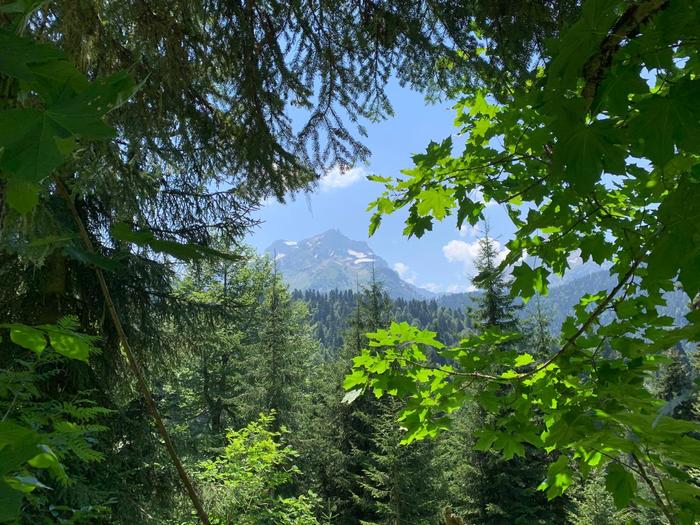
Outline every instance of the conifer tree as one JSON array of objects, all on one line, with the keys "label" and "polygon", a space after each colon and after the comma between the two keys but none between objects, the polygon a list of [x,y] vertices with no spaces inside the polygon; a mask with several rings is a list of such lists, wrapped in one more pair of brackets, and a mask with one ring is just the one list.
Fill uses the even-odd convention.
[{"label": "conifer tree", "polygon": [[656,386],[657,395],[671,404],[672,408],[672,417],[689,420],[693,419],[693,392],[694,388],[693,367],[681,343],[668,350],[667,355],[670,361],[660,372]]},{"label": "conifer tree", "polygon": [[[559,523],[562,518],[537,487],[545,477],[546,467],[540,454],[536,459],[532,450],[526,450],[526,457],[515,457],[507,461],[498,453],[490,451],[483,452],[473,450],[474,438],[465,439],[461,433],[472,434],[481,428],[493,424],[494,416],[485,412],[482,408],[473,407],[456,414],[457,421],[451,438],[446,438],[446,445],[456,447],[467,446],[466,450],[455,449],[442,454],[442,465],[458,464],[467,458],[468,464],[456,467],[451,481],[464,491],[461,495],[451,488],[451,494],[459,499],[450,503],[466,518],[475,524],[493,524],[508,521],[518,524],[541,523]],[[472,312],[477,330],[498,329],[505,331],[523,330],[516,317],[518,306],[514,304],[509,292],[509,282],[498,267],[499,262],[498,244],[489,236],[487,226],[485,234],[479,241],[479,252],[475,262],[478,273],[472,282],[482,293],[476,302],[476,309]],[[526,347],[548,345],[547,335],[541,318],[536,327],[534,346],[526,343]]]},{"label": "conifer tree", "polygon": [[[399,403],[390,398],[376,399],[371,392],[367,392],[351,406],[349,417],[351,449],[355,453],[351,456],[354,473],[353,496],[358,514],[355,518],[369,524],[396,525],[402,523],[425,523],[436,515],[437,508],[435,504],[436,492],[433,453],[434,446],[431,442],[415,443],[405,446],[399,445],[403,435],[397,422]],[[391,313],[391,304],[380,283],[373,276],[372,281],[359,297],[358,305],[352,327],[356,347],[353,351],[359,353],[366,343],[365,333],[388,326]]]},{"label": "conifer tree", "polygon": [[654,513],[649,509],[625,508],[620,510],[616,508],[613,498],[606,489],[604,476],[597,471],[594,475],[577,485],[572,492],[572,500],[573,504],[567,515],[567,521],[572,525],[615,525],[623,523],[633,523],[637,525],[649,525],[661,523],[658,519],[654,519]]},{"label": "conifer tree", "polygon": [[367,392],[349,405],[342,403],[343,392],[342,381],[352,364],[352,360],[366,345],[366,333],[388,326],[391,318],[391,302],[379,282],[374,279],[366,287],[351,295],[356,301],[354,309],[349,314],[348,327],[344,335],[344,345],[335,362],[325,363],[314,382],[312,397],[307,404],[300,447],[304,469],[313,479],[312,489],[319,493],[336,517],[334,522],[341,525],[363,523],[373,524],[420,523],[429,522],[436,512],[433,464],[432,443],[415,443],[409,446],[399,446],[403,434],[397,423],[398,405],[395,400],[376,398],[371,392]]},{"label": "conifer tree", "polygon": [[259,335],[257,341],[252,345],[246,358],[248,362],[247,382],[251,385],[248,397],[248,413],[251,418],[260,412],[274,412],[273,430],[278,431],[283,427],[296,428],[296,418],[299,413],[307,370],[311,363],[311,358],[317,351],[316,344],[311,335],[311,328],[307,321],[308,311],[303,303],[293,300],[274,264],[260,305],[259,324],[252,329]]},{"label": "conifer tree", "polygon": [[[244,257],[240,262],[222,261],[209,261],[187,266],[176,287],[180,295],[196,305],[182,320],[168,321],[169,341],[179,352],[179,356],[184,356],[184,366],[175,365],[176,373],[169,366],[164,372],[165,393],[174,409],[185,414],[170,414],[172,419],[190,421],[190,433],[194,445],[205,435],[219,443],[226,428],[243,426],[246,422],[240,408],[244,382],[245,347],[250,341],[250,325],[256,322],[260,296],[269,277],[269,269],[249,250],[240,250]],[[188,420],[189,414],[199,414],[194,419]],[[208,429],[200,427],[204,422]]]},{"label": "conifer tree", "polygon": [[489,229],[487,224],[484,229],[484,235],[479,241],[479,250],[475,265],[478,273],[473,279],[472,284],[482,292],[476,300],[476,307],[472,313],[475,319],[475,326],[480,329],[497,328],[506,331],[514,331],[519,326],[515,315],[519,307],[513,302],[509,292],[510,283],[498,267],[500,261],[497,241],[489,236]]},{"label": "conifer tree", "polygon": [[380,405],[381,410],[373,423],[372,450],[368,455],[368,463],[363,470],[361,486],[371,497],[376,518],[371,523],[379,525],[395,525],[417,523],[430,523],[438,513],[439,479],[434,459],[435,443],[429,440],[403,445],[399,444],[404,435],[396,421],[401,403],[395,398],[385,398]]},{"label": "conifer tree", "polygon": [[[341,515],[341,523],[374,522],[379,516],[374,494],[367,484],[367,470],[371,463],[372,454],[377,453],[377,444],[375,440],[376,425],[383,413],[381,402],[370,393],[365,393],[351,405],[342,407],[343,442],[341,446],[347,453],[345,464],[345,508]],[[373,273],[373,278],[369,286],[358,292],[356,306],[349,327],[341,357],[342,375],[337,383],[342,384],[342,378],[349,369],[353,358],[358,355],[366,343],[365,333],[388,326],[390,303],[389,298],[375,279]]]}]

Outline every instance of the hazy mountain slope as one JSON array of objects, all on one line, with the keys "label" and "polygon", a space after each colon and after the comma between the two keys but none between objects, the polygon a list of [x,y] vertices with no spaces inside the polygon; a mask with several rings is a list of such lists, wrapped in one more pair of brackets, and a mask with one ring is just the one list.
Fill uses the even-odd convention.
[{"label": "hazy mountain slope", "polygon": [[[564,280],[561,285],[550,287],[548,295],[540,299],[542,309],[550,319],[552,328],[556,331],[567,316],[571,315],[574,307],[582,296],[586,294],[592,294],[601,290],[611,290],[616,282],[615,276],[610,276],[608,270],[601,270],[576,278]],[[688,311],[688,298],[681,292],[677,291],[666,294],[667,306],[662,309],[662,314],[670,316],[678,323],[683,323],[683,317]],[[437,299],[438,304],[453,309],[463,310],[472,305],[477,292],[452,294],[442,296]],[[527,317],[531,315],[536,307],[536,300],[532,299],[521,311],[521,317]],[[604,315],[603,319],[604,323],[606,319]]]}]

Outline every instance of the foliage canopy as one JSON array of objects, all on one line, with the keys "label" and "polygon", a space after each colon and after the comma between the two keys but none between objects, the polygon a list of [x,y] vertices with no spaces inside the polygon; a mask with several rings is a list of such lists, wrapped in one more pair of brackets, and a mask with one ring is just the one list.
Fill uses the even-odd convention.
[{"label": "foliage canopy", "polygon": [[[463,152],[455,154],[451,138],[430,145],[399,178],[382,180],[387,190],[374,202],[370,232],[375,232],[383,216],[407,208],[405,234],[423,236],[436,221],[455,215],[457,225],[481,221],[487,201],[504,205],[517,231],[500,271],[513,271],[512,293],[526,301],[538,293],[546,294],[550,275],[567,273],[571,255],[610,265],[618,281],[612,290],[585,296],[561,328],[561,345],[554,353],[536,361],[531,353],[493,352],[515,336],[501,331],[486,331],[446,350],[433,334],[400,323],[371,334],[370,346],[355,361],[355,371],[346,380],[347,389],[370,387],[379,395],[386,392],[407,398],[401,422],[408,428],[406,442],[436,434],[449,424],[449,415],[472,396],[486,410],[498,415],[493,428],[483,430],[477,448],[502,450],[505,457],[522,456],[526,442],[558,455],[542,488],[551,498],[562,494],[572,482],[574,471],[606,470],[606,484],[619,508],[641,499],[637,479],[650,490],[651,498],[671,523],[694,523],[700,512],[700,491],[688,480],[687,467],[697,467],[700,449],[698,424],[671,418],[672,406],[653,397],[645,386],[665,359],[662,353],[680,341],[700,341],[700,311],[690,311],[685,326],[677,327],[659,312],[665,292],[680,287],[691,301],[700,290],[700,215],[700,106],[699,15],[696,2],[681,0],[650,0],[632,3],[612,0],[584,1],[580,18],[549,45],[543,59],[522,86],[513,85],[508,96],[486,89],[466,92],[456,105],[456,125],[466,141]],[[447,364],[434,365],[427,350],[438,352]],[[484,389],[473,395],[467,388],[475,382],[484,382]],[[603,312],[614,312],[614,321],[604,324],[600,319]]]}]

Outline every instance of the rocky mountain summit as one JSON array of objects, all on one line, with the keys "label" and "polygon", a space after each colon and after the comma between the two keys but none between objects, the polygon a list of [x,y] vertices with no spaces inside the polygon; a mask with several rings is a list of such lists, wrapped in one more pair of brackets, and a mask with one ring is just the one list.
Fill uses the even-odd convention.
[{"label": "rocky mountain summit", "polygon": [[381,282],[391,298],[418,299],[432,298],[434,294],[427,290],[419,288],[401,279],[397,272],[390,267],[387,262],[375,253],[366,242],[353,240],[334,229],[303,240],[277,240],[266,250],[276,261],[278,268],[292,289],[306,290],[311,289],[327,292],[336,289],[354,289],[371,281],[373,271],[377,281]]}]

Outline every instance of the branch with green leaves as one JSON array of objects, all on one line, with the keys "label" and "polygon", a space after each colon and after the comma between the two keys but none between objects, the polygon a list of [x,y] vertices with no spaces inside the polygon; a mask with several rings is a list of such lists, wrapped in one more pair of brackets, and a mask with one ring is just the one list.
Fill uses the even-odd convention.
[{"label": "branch with green leaves", "polygon": [[[59,484],[66,485],[69,479],[58,455],[51,445],[52,437],[27,424],[27,420],[32,421],[30,414],[15,414],[21,389],[12,387],[12,381],[2,382],[3,395],[12,391],[12,397],[0,421],[0,523],[15,521],[19,516],[23,497],[37,489],[51,489],[37,477],[37,471],[48,471]],[[67,358],[87,362],[89,355],[98,352],[95,343],[97,338],[79,332],[77,321],[72,318],[64,318],[57,323],[32,326],[16,323],[0,324],[0,331],[9,334],[10,341],[19,347],[29,350],[39,359],[48,350]],[[76,444],[84,453],[87,459],[99,459],[99,454],[83,442],[81,436]],[[92,407],[88,413],[84,408],[81,417],[91,420],[94,415],[109,412],[99,407]],[[72,406],[67,408],[74,413],[82,409]],[[26,384],[28,379],[22,378],[21,383]],[[12,371],[8,370],[2,373],[10,375]],[[77,428],[73,428],[72,432],[75,436]]]},{"label": "branch with green leaves", "polygon": [[[682,290],[690,300],[700,292],[700,101],[699,13],[691,0],[633,2],[586,0],[580,17],[550,45],[543,63],[521,89],[514,85],[509,99],[487,88],[467,93],[455,104],[457,132],[467,137],[463,151],[456,151],[451,138],[431,143],[398,178],[373,177],[385,190],[372,204],[371,234],[386,214],[405,213],[405,235],[421,237],[437,222],[454,217],[457,228],[483,220],[487,202],[502,203],[516,230],[499,271],[512,274],[512,296],[526,302],[536,294],[546,294],[551,276],[567,274],[574,256],[606,267],[618,278],[612,289],[583,297],[560,328],[560,349],[541,356],[513,335],[486,330],[470,336],[454,348],[444,348],[432,334],[401,323],[369,335],[371,344],[355,360],[354,370],[345,381],[349,400],[366,390],[378,395],[397,395],[406,401],[401,417],[406,442],[433,436],[449,428],[451,414],[471,402],[493,415],[494,426],[482,430],[476,448],[501,450],[506,458],[524,454],[525,446],[541,447],[556,458],[542,487],[551,498],[564,493],[576,472],[585,476],[595,469],[606,468],[606,484],[619,507],[632,503],[656,505],[670,523],[693,523],[700,515],[700,492],[690,481],[688,469],[697,467],[700,448],[698,423],[671,418],[671,403],[656,399],[647,386],[667,359],[663,353],[674,345],[700,342],[700,314],[689,310],[683,327],[661,313],[667,291]],[[646,486],[653,499],[646,502],[636,482]]]}]

